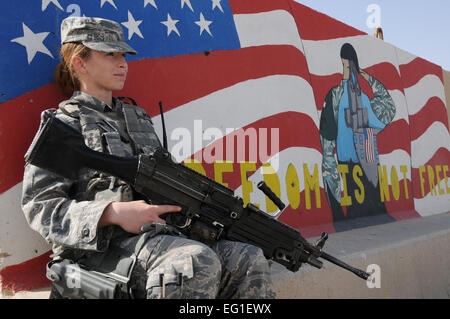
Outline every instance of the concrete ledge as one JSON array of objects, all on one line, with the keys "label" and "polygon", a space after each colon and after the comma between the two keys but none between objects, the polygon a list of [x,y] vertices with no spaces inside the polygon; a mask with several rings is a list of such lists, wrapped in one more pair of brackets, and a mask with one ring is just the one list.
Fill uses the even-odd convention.
[{"label": "concrete ledge", "polygon": [[[403,221],[344,232],[331,234],[324,250],[328,253],[354,266],[364,270],[371,264],[379,264],[381,271],[381,287],[369,289],[366,282],[349,272],[324,260],[324,266],[320,271],[305,264],[297,273],[289,272],[277,264],[273,264],[273,276],[278,298],[288,299],[301,298],[374,298],[378,299],[387,298],[450,298],[450,213],[440,215]],[[314,243],[314,238],[309,240]]]},{"label": "concrete ledge", "polygon": [[0,299],[48,299],[50,294],[50,288],[44,288],[39,290],[31,291],[27,291],[15,293],[11,292],[4,292],[4,290],[0,296]]},{"label": "concrete ledge", "polygon": [[[304,265],[297,273],[290,272],[274,262],[272,268],[277,298],[286,299],[317,298],[373,298],[377,299],[392,298],[450,298],[450,213],[440,215],[402,221],[343,232],[330,235],[324,250],[328,253],[354,266],[364,270],[371,264],[379,264],[381,271],[381,288],[368,288],[366,282],[353,274],[326,261],[322,269],[318,270],[308,265]],[[38,291],[28,292],[0,296],[0,298],[17,299],[48,299],[50,289],[42,289]],[[309,242],[315,242],[315,238],[310,238]]]}]

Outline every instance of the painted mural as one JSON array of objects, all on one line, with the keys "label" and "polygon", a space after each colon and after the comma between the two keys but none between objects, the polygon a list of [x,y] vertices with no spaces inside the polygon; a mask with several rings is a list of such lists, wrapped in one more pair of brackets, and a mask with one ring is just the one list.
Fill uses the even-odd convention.
[{"label": "painted mural", "polygon": [[[395,220],[387,214],[386,207],[380,197],[379,169],[380,163],[377,141],[377,137],[392,121],[396,113],[395,103],[383,84],[374,77],[365,71],[360,69],[358,56],[353,46],[346,42],[342,47],[340,53],[343,66],[343,75],[340,85],[332,88],[327,94],[321,114],[320,134],[323,152],[322,171],[328,202],[332,212],[335,225],[341,220],[378,215],[383,216],[383,223]],[[373,97],[371,98],[361,89],[362,82],[372,89]],[[347,206],[345,215],[342,206]],[[347,222],[347,230],[349,226]]]},{"label": "painted mural", "polygon": [[58,62],[59,26],[61,20],[70,15],[100,16],[121,22],[128,41],[139,55],[128,57],[129,71],[127,85],[116,95],[133,97],[152,117],[158,136],[163,137],[158,104],[163,104],[170,151],[177,160],[233,189],[246,203],[252,202],[274,216],[277,207],[255,187],[263,179],[287,205],[279,220],[299,230],[307,237],[404,219],[420,217],[447,211],[450,203],[450,144],[442,68],[291,0],[156,0],[152,1],[102,0],[68,0],[40,1],[30,0],[19,3],[4,3],[0,12],[0,27],[7,32],[0,34],[2,63],[0,95],[0,250],[3,263],[0,267],[3,285],[16,290],[37,288],[50,284],[44,277],[44,266],[49,258],[49,245],[37,234],[30,230],[20,208],[24,155],[38,127],[41,111],[54,107],[65,98],[52,83],[53,71]]}]

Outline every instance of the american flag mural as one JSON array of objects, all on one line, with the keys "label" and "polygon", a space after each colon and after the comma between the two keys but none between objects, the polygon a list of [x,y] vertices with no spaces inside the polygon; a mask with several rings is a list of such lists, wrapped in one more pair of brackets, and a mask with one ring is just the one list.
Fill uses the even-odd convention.
[{"label": "american flag mural", "polygon": [[367,162],[371,163],[375,162],[376,157],[376,144],[374,141],[374,137],[373,132],[371,128],[368,128],[364,130],[366,139],[365,144],[365,155]]},{"label": "american flag mural", "polygon": [[[101,17],[121,22],[128,43],[139,52],[137,56],[127,56],[129,64],[128,80],[124,89],[116,95],[133,97],[152,117],[158,134],[162,137],[158,103],[163,103],[170,149],[178,160],[227,185],[246,200],[257,204],[271,215],[277,209],[256,188],[256,183],[264,179],[288,206],[279,220],[300,230],[307,238],[336,230],[326,191],[322,162],[324,155],[319,131],[322,113],[328,91],[340,83],[343,71],[339,51],[344,43],[351,43],[358,54],[360,67],[384,84],[396,107],[395,117],[372,141],[373,157],[379,156],[380,199],[394,220],[419,217],[446,211],[450,203],[449,177],[450,147],[442,68],[290,0],[25,0],[18,2],[3,2],[0,11],[1,44],[0,103],[0,250],[4,257],[0,270],[4,287],[11,287],[15,290],[31,289],[50,285],[44,275],[44,265],[49,259],[49,244],[29,228],[20,208],[20,201],[24,162],[23,157],[38,127],[41,111],[55,107],[64,99],[53,84],[53,71],[59,60],[60,21],[71,15]],[[178,137],[175,133],[180,127],[192,133],[190,150],[177,153]],[[245,141],[251,139],[249,132],[254,132],[258,138],[256,145],[234,143],[231,149],[226,147],[230,141]],[[375,96],[367,81],[361,80],[361,89],[370,99]]]}]

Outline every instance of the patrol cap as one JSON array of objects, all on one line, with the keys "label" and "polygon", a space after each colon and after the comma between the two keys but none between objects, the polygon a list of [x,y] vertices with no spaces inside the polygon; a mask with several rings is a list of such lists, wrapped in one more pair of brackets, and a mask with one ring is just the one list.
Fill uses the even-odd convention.
[{"label": "patrol cap", "polygon": [[102,52],[124,52],[132,54],[137,54],[137,52],[126,43],[124,37],[122,28],[118,22],[102,18],[84,17],[68,17],[61,22],[61,44],[73,42],[79,42],[91,49]]}]

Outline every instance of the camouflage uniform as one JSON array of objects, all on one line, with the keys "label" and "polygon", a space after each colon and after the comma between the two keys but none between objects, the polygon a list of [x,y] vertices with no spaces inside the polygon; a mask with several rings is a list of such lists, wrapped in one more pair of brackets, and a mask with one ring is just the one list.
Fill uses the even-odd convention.
[{"label": "camouflage uniform", "polygon": [[[326,98],[321,116],[320,133],[320,137],[324,156],[322,166],[322,170],[325,188],[331,193],[339,203],[341,199],[341,179],[337,169],[338,162],[335,156],[337,127],[337,121],[340,101],[344,92],[344,86],[347,82],[343,79],[340,85],[331,89]],[[383,84],[371,75],[369,75],[369,84],[373,92],[374,97],[370,102],[373,111],[378,119],[385,124],[389,124],[393,119],[396,113],[395,103]]]},{"label": "camouflage uniform", "polygon": [[[38,232],[49,242],[53,244],[54,258],[66,258],[92,269],[120,274],[129,277],[128,285],[133,298],[275,298],[268,263],[260,249],[243,243],[220,241],[211,247],[186,238],[173,227],[157,225],[144,234],[136,235],[128,233],[116,225],[100,228],[96,227],[105,209],[113,201],[129,201],[142,199],[127,183],[113,176],[90,169],[80,169],[77,180],[69,180],[44,169],[28,164],[25,169],[23,183],[22,206],[26,218],[32,229]],[[86,145],[95,150],[119,156],[131,156],[147,152],[153,147],[160,145],[150,118],[143,109],[114,98],[111,106],[85,93],[75,92],[71,99],[61,103],[56,113],[56,117],[83,133]],[[101,39],[107,34],[110,40],[123,41],[123,35],[120,26],[109,20],[86,18],[69,18],[63,21],[62,37],[73,41],[77,35],[84,37],[83,28],[90,28],[92,34],[87,43]],[[114,44],[108,43],[108,48],[98,41],[94,47],[106,52]],[[121,44],[119,50],[133,52]],[[103,31],[94,33],[97,24]],[[126,121],[133,118],[133,127]],[[161,285],[161,274],[164,274],[164,281]],[[136,260],[132,263],[122,262],[128,260]]]},{"label": "camouflage uniform", "polygon": [[[356,228],[395,221],[388,213],[385,204],[380,199],[380,183],[373,184],[373,180],[369,179],[368,174],[360,162],[338,158],[338,133],[340,110],[341,101],[347,86],[347,80],[342,80],[340,85],[331,89],[327,95],[321,115],[320,130],[320,136],[323,152],[322,171],[325,190],[333,218],[333,224],[336,231],[344,231]],[[392,121],[396,112],[396,106],[388,91],[383,84],[374,77],[369,75],[368,83],[372,89],[374,97],[370,101],[370,107],[376,119],[386,125]],[[338,170],[338,165],[345,165],[348,169],[348,174],[346,180],[346,190],[351,202],[346,204],[346,211],[344,211],[341,199],[343,181]],[[352,176],[355,165],[361,165],[363,168],[362,173],[359,177],[359,185]],[[360,191],[361,186],[364,190],[364,199],[360,204],[355,196],[356,190]],[[378,182],[378,171],[376,171],[376,182]],[[374,218],[362,218],[364,217],[376,217]]]}]

